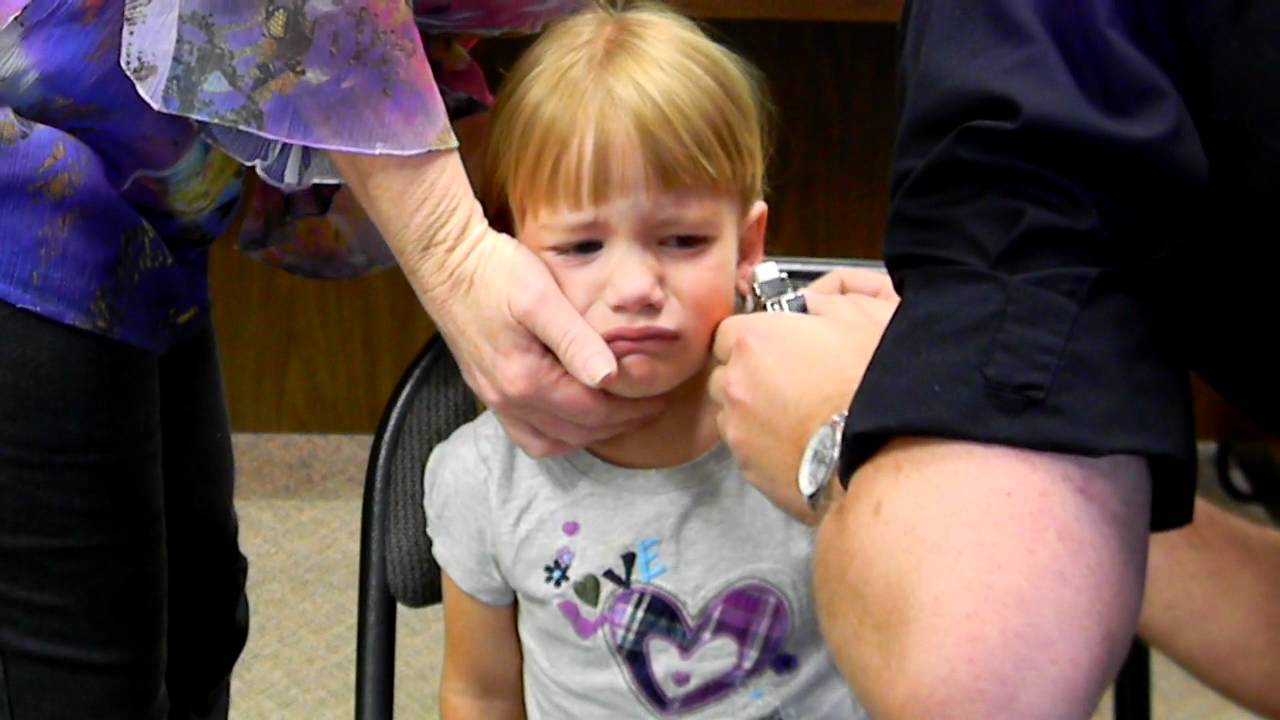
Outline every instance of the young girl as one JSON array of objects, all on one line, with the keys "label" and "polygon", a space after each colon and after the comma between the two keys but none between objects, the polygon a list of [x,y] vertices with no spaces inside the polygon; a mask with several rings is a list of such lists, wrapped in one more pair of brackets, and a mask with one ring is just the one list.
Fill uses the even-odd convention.
[{"label": "young girl", "polygon": [[778,510],[741,477],[719,437],[706,387],[711,340],[718,323],[735,311],[735,292],[746,294],[752,267],[762,259],[767,210],[762,198],[765,161],[764,102],[756,72],[744,61],[707,38],[694,23],[660,6],[648,4],[622,9],[599,6],[571,17],[545,33],[511,70],[495,106],[481,189],[492,214],[545,261],[569,299],[611,346],[620,368],[607,387],[619,396],[664,398],[667,410],[659,419],[568,456],[536,459],[521,452],[491,413],[459,429],[433,453],[425,473],[425,505],[436,558],[444,573],[446,644],[441,703],[444,718],[758,718],[850,718],[863,714],[824,650],[808,588],[811,530]]}]

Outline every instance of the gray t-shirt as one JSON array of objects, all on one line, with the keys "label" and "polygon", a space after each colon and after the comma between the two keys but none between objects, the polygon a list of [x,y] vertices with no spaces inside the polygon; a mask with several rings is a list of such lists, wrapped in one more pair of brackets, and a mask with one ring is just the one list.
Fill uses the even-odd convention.
[{"label": "gray t-shirt", "polygon": [[462,590],[490,606],[517,603],[526,708],[529,718],[559,720],[653,717],[753,719],[866,717],[828,656],[820,636],[809,589],[813,531],[780,511],[743,479],[725,445],[686,465],[658,470],[620,468],[583,452],[560,458],[533,459],[518,448],[489,412],[455,432],[432,453],[425,474],[425,507],[436,560]]}]

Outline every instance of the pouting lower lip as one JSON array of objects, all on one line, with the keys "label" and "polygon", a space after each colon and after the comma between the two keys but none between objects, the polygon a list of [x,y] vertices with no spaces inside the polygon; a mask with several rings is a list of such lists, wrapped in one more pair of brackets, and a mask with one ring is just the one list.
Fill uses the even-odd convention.
[{"label": "pouting lower lip", "polygon": [[646,326],[644,327],[627,327],[615,328],[604,333],[603,337],[606,342],[611,343],[619,341],[648,342],[653,341],[669,341],[677,339],[680,335],[675,330],[654,326]]},{"label": "pouting lower lip", "polygon": [[659,353],[665,351],[673,342],[675,338],[651,338],[641,340],[619,339],[608,342],[610,350],[619,358],[633,354],[640,354]]}]

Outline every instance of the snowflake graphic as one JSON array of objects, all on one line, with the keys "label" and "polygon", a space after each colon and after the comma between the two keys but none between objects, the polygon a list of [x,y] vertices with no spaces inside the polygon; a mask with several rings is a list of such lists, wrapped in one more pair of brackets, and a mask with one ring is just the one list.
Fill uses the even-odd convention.
[{"label": "snowflake graphic", "polygon": [[546,574],[546,582],[553,584],[556,589],[569,580],[569,565],[557,559],[552,562],[554,563],[543,566]]}]

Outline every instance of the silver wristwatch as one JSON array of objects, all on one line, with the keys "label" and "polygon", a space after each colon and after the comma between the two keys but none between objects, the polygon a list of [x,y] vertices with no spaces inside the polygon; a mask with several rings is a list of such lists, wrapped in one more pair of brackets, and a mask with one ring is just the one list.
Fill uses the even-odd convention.
[{"label": "silver wristwatch", "polygon": [[823,492],[836,471],[840,453],[842,435],[847,413],[842,412],[835,415],[818,427],[809,440],[802,456],[797,479],[799,491],[806,499],[811,509],[818,511]]}]

